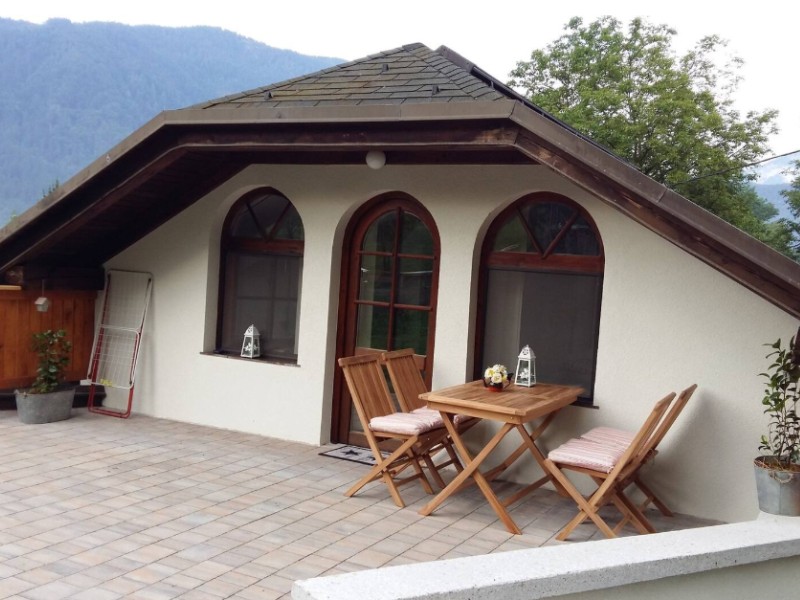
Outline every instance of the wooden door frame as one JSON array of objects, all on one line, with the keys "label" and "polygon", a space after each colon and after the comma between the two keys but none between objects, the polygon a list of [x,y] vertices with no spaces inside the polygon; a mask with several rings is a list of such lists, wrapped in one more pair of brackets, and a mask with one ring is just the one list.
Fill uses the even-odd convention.
[{"label": "wooden door frame", "polygon": [[[432,370],[437,306],[438,302],[438,280],[440,256],[440,239],[438,229],[432,216],[426,207],[410,195],[403,192],[395,191],[379,195],[367,201],[351,216],[344,233],[341,258],[339,299],[337,321],[335,360],[346,355],[355,347],[354,339],[355,331],[352,325],[357,318],[348,302],[352,290],[358,286],[358,261],[354,261],[354,253],[357,249],[355,242],[361,240],[368,226],[364,220],[373,212],[385,213],[398,208],[405,209],[417,216],[427,226],[433,241],[433,271],[431,284],[430,315],[427,335],[428,365],[426,376],[429,386]],[[351,411],[351,404],[342,372],[336,363],[334,371],[330,440],[341,442],[347,439],[349,432],[349,419]],[[377,214],[369,222],[369,226],[381,215]]]}]

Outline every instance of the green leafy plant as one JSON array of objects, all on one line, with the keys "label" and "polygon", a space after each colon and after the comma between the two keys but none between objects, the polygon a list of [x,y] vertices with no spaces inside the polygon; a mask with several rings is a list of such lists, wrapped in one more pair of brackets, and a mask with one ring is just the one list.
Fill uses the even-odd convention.
[{"label": "green leafy plant", "polygon": [[56,390],[64,378],[64,373],[69,363],[72,346],[71,342],[66,339],[66,331],[61,329],[56,331],[48,330],[33,334],[32,347],[38,358],[37,376],[28,391],[35,394],[48,393]]},{"label": "green leafy plant", "polygon": [[800,328],[790,342],[788,348],[783,347],[780,338],[773,344],[765,344],[773,349],[766,357],[773,360],[767,372],[760,374],[768,380],[762,404],[765,406],[764,413],[770,415],[769,434],[762,436],[759,450],[768,452],[769,456],[762,457],[765,465],[789,470],[800,458],[800,417],[797,412],[800,395]]}]

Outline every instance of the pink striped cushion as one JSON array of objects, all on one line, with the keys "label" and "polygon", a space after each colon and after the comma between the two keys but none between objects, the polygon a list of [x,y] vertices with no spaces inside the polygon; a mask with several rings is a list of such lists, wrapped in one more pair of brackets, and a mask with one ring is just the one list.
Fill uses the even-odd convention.
[{"label": "pink striped cushion", "polygon": [[548,458],[557,463],[583,467],[607,473],[611,472],[618,461],[624,453],[626,449],[608,445],[604,445],[591,441],[579,438],[573,438],[552,451],[548,454]]},{"label": "pink striped cushion", "polygon": [[[421,408],[415,409],[411,412],[415,414],[419,414],[428,415],[428,414],[435,415],[441,422],[441,417],[439,412],[428,408],[423,407]],[[458,425],[472,418],[471,416],[460,414],[456,414],[454,417],[454,423]]]},{"label": "pink striped cushion", "polygon": [[624,450],[628,448],[635,438],[636,433],[610,427],[596,427],[581,435],[580,438],[605,445],[609,445],[622,448]]},{"label": "pink striped cushion", "polygon": [[443,426],[441,418],[437,412],[433,411],[435,415],[424,415],[400,412],[372,418],[369,425],[370,429],[374,431],[393,433],[404,435],[417,435]]}]

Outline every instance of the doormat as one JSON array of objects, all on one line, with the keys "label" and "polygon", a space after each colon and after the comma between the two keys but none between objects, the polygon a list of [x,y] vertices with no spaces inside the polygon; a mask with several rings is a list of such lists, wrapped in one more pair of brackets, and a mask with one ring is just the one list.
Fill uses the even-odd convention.
[{"label": "doormat", "polygon": [[[370,449],[350,445],[346,445],[331,450],[319,453],[321,455],[350,461],[372,466],[376,465],[374,457]],[[383,456],[389,456],[384,451]]]}]

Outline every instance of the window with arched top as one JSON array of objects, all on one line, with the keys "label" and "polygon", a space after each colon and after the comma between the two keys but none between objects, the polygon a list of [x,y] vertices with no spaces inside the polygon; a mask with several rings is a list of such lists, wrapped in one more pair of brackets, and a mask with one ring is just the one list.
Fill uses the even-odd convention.
[{"label": "window with arched top", "polygon": [[220,281],[220,300],[218,316],[217,351],[238,355],[241,351],[243,336],[249,325],[255,325],[260,334],[262,358],[296,361],[299,318],[299,305],[304,245],[304,232],[301,219],[293,204],[283,195],[273,189],[261,189],[247,194],[235,203],[226,217],[221,240]]},{"label": "window with arched top", "polygon": [[476,375],[486,365],[500,362],[516,366],[516,359],[521,347],[528,343],[536,355],[537,378],[541,381],[582,386],[585,391],[583,399],[591,401],[593,396],[602,291],[604,260],[602,241],[590,216],[580,205],[561,195],[550,193],[536,193],[521,198],[497,216],[490,226],[483,244],[481,265],[480,304],[477,327]]}]

